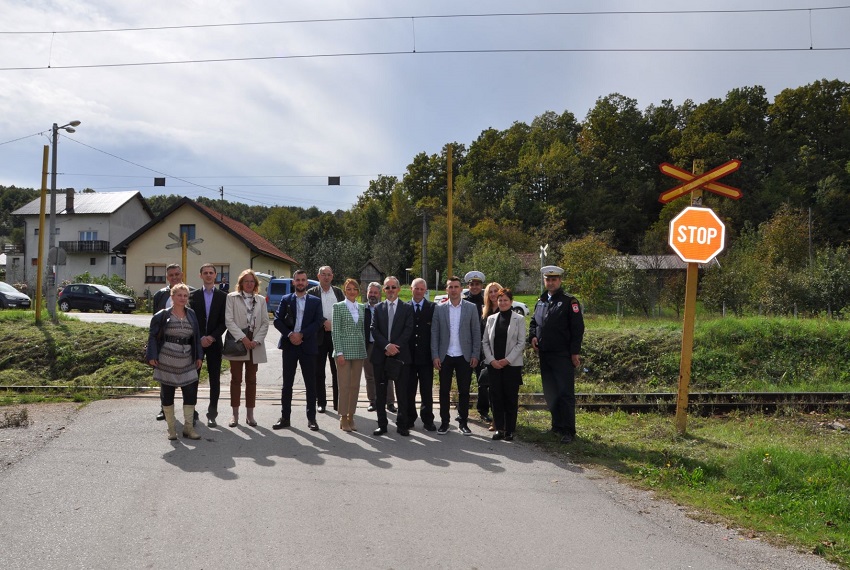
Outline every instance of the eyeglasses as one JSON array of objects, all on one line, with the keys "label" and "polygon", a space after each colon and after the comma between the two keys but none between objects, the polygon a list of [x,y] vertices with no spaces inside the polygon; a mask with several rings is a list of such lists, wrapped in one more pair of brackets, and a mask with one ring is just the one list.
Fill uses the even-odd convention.
[{"label": "eyeglasses", "polygon": [[392,286],[388,285],[383,288],[386,290],[394,290],[400,288],[397,286]]}]

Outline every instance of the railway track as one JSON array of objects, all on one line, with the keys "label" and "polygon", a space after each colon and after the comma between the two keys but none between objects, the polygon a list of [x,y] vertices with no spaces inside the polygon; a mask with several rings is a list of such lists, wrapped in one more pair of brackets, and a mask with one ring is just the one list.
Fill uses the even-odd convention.
[{"label": "railway track", "polygon": [[[850,392],[694,392],[689,394],[689,413],[703,415],[721,414],[736,411],[772,413],[783,409],[807,412],[816,411],[850,411]],[[676,411],[677,394],[673,392],[661,393],[576,393],[577,407],[588,411],[599,412],[621,410],[629,413],[650,412],[672,413]],[[55,390],[70,393],[97,390],[116,397],[135,397],[159,399],[159,389],[151,389],[139,392],[137,387],[122,386],[94,387],[64,386],[16,386],[0,387],[0,391],[5,390],[20,392]],[[527,409],[547,409],[542,393],[520,394],[520,406]],[[259,388],[256,399],[263,401],[280,401],[280,389]],[[294,390],[293,401],[303,401],[304,390]],[[471,406],[475,405],[476,395],[471,395]],[[365,394],[361,394],[360,402],[365,401]],[[200,390],[202,397],[206,387],[202,386]],[[435,403],[439,397],[435,393]]]}]

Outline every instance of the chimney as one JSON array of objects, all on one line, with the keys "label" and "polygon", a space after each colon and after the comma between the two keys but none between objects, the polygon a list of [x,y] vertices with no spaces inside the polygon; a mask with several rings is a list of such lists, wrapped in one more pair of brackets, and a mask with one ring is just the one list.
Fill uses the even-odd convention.
[{"label": "chimney", "polygon": [[65,206],[66,214],[74,214],[74,195],[75,193],[73,188],[67,188],[66,191],[66,204]]}]

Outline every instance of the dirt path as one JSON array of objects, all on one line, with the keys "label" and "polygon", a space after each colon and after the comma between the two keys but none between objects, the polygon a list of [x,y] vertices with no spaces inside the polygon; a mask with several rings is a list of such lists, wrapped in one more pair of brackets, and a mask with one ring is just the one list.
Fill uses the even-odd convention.
[{"label": "dirt path", "polygon": [[40,449],[52,440],[60,435],[67,425],[71,422],[82,404],[77,403],[51,403],[8,406],[0,407],[0,425],[4,424],[3,420],[6,414],[16,413],[23,409],[27,409],[28,425],[24,427],[7,427],[0,429],[0,472],[7,470],[12,466]]}]

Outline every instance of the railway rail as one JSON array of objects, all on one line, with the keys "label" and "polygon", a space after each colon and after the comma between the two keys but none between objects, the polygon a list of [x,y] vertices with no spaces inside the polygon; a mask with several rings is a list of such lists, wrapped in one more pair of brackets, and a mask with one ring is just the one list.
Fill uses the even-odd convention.
[{"label": "railway rail", "polygon": [[[736,411],[772,413],[783,409],[807,412],[818,411],[850,411],[850,392],[694,392],[689,394],[689,414],[712,415]],[[576,393],[577,407],[588,411],[599,412],[621,410],[629,413],[652,412],[672,413],[676,411],[677,394],[673,392],[659,393]],[[159,390],[154,388],[140,391],[138,387],[126,386],[84,386],[53,385],[49,386],[7,386],[0,389],[21,392],[56,390],[58,392],[77,393],[96,391],[115,397],[159,398]],[[520,406],[527,409],[547,409],[542,393],[520,393]],[[261,389],[257,393],[257,400],[268,401],[280,400],[280,389]],[[294,391],[293,401],[304,400],[303,389]],[[476,395],[471,395],[471,406],[475,405]],[[201,395],[206,390],[202,386]]]}]

